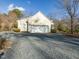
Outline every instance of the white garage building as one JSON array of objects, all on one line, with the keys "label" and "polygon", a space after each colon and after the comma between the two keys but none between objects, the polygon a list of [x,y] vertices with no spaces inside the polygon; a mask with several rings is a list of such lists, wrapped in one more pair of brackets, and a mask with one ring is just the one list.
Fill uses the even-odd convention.
[{"label": "white garage building", "polygon": [[51,29],[54,29],[54,25],[53,21],[49,20],[45,15],[44,17],[44,14],[39,11],[39,12],[35,14],[35,15],[28,18],[23,18],[19,20],[18,21],[18,27],[20,30],[21,31],[27,31],[27,30],[31,33],[47,33],[51,32]]}]

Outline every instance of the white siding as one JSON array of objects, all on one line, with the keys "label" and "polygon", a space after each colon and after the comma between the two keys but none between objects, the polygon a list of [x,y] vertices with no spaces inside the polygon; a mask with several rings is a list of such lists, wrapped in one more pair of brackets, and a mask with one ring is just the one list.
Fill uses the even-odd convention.
[{"label": "white siding", "polygon": [[18,27],[20,30],[21,31],[27,31],[27,26],[26,19],[21,19],[23,20],[18,20]]}]

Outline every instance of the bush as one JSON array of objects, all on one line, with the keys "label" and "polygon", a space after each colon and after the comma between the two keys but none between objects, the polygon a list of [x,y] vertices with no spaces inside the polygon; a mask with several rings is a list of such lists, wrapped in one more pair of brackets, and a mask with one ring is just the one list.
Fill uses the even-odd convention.
[{"label": "bush", "polygon": [[56,33],[56,29],[51,29],[51,33]]},{"label": "bush", "polygon": [[78,28],[74,30],[76,31],[75,32],[79,33],[77,32],[79,32],[79,28]]},{"label": "bush", "polygon": [[16,28],[13,28],[13,31],[16,32],[20,32],[20,29]]},{"label": "bush", "polygon": [[65,28],[64,27],[63,32],[67,32],[67,33],[71,31],[67,28]]}]

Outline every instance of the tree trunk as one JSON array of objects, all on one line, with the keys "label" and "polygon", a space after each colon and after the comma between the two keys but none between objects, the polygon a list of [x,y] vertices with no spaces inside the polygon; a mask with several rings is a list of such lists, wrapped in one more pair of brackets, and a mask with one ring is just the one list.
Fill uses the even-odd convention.
[{"label": "tree trunk", "polygon": [[73,34],[73,17],[71,15],[71,34]]},{"label": "tree trunk", "polygon": [[29,25],[27,20],[27,22],[27,33],[28,31],[28,27]]}]

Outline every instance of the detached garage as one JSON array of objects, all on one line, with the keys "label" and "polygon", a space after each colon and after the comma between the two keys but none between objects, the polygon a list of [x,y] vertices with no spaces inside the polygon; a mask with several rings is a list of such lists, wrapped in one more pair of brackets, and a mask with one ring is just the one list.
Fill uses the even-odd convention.
[{"label": "detached garage", "polygon": [[[23,18],[19,20],[18,21],[18,29],[19,27],[20,31],[29,31],[31,33],[47,33],[51,32],[51,29],[55,29],[54,28],[53,24],[54,25],[53,21],[49,20],[45,15],[44,17],[44,14],[39,11],[39,12],[35,14],[35,15],[28,18]],[[28,29],[29,30],[27,30],[27,29]]]}]

